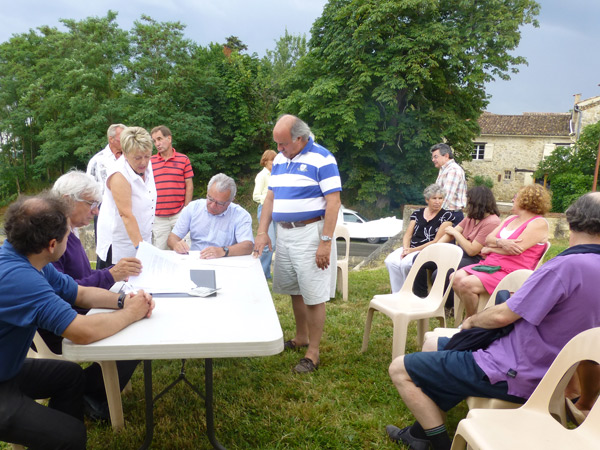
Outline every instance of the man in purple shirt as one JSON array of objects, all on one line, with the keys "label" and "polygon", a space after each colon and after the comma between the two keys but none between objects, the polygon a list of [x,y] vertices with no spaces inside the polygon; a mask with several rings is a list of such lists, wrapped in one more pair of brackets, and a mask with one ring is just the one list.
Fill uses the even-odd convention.
[{"label": "man in purple shirt", "polygon": [[[538,269],[507,302],[485,310],[466,319],[462,324],[462,329],[479,328],[494,329],[513,324],[514,328],[509,334],[496,340],[488,348],[474,352],[454,350],[416,353],[397,357],[389,367],[390,376],[402,398],[417,420],[414,424],[402,429],[388,424],[386,430],[391,439],[409,445],[412,450],[439,449],[450,449],[451,442],[445,428],[443,411],[447,411],[468,396],[496,398],[523,403],[532,393],[559,352],[571,338],[583,331],[600,325],[600,303],[597,297],[596,281],[600,262],[600,193],[594,192],[581,197],[565,212],[571,232],[568,249]],[[440,340],[438,348],[446,344]]]}]

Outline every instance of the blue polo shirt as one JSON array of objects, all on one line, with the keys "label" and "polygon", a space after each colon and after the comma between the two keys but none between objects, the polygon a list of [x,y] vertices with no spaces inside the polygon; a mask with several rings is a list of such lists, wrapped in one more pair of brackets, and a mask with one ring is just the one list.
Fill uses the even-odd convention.
[{"label": "blue polo shirt", "polygon": [[27,258],[16,251],[9,242],[5,241],[0,251],[0,382],[13,378],[20,370],[37,329],[42,328],[60,336],[77,315],[72,306],[77,296],[78,286],[72,278],[57,271],[52,264],[48,264],[40,271],[33,267]]},{"label": "blue polo shirt", "polygon": [[290,160],[280,153],[274,159],[269,186],[274,195],[273,212],[272,217],[275,222],[291,222],[308,220],[325,214],[326,202],[324,196],[341,190],[341,181],[335,157],[326,149],[309,138],[307,143],[300,153]]}]

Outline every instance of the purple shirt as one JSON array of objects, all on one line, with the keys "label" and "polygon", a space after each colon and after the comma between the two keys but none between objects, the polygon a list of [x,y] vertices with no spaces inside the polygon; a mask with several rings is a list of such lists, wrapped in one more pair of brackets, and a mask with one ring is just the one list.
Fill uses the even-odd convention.
[{"label": "purple shirt", "polygon": [[597,280],[600,266],[600,255],[591,253],[559,256],[549,261],[533,273],[520,289],[507,302],[507,306],[522,318],[514,322],[514,330],[504,337],[493,342],[487,349],[473,352],[474,360],[489,378],[492,384],[502,381],[508,382],[508,394],[528,399],[560,351],[569,340],[581,332],[600,325],[600,301],[598,294]]},{"label": "purple shirt", "polygon": [[57,270],[70,276],[81,286],[89,286],[110,289],[115,282],[108,268],[100,270],[92,270],[85,250],[80,240],[72,231],[68,236],[68,240],[65,252],[61,258],[57,261],[52,263]]}]

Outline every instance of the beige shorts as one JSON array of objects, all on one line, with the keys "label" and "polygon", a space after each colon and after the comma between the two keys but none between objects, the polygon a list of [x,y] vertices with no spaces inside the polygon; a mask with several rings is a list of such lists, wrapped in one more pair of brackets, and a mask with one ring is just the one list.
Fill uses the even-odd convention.
[{"label": "beige shorts", "polygon": [[324,221],[323,220],[298,228],[286,229],[280,226],[277,227],[277,250],[275,254],[275,259],[273,273],[273,291],[280,294],[297,295],[302,295],[306,305],[314,305],[326,302],[335,296],[335,290],[337,271],[337,253],[335,240],[331,243],[330,266],[324,270],[318,268],[316,264],[316,252],[319,245]]}]

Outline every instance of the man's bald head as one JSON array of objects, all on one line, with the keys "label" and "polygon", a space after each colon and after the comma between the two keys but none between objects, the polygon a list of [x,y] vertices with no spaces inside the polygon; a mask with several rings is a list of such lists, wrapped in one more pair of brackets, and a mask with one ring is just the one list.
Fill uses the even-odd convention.
[{"label": "man's bald head", "polygon": [[297,117],[289,114],[285,114],[279,118],[273,130],[273,138],[279,151],[288,159],[293,159],[299,153],[300,153],[308,141],[310,136],[310,129],[306,123]]},{"label": "man's bald head", "polygon": [[57,195],[47,192],[34,197],[21,197],[8,208],[5,218],[5,231],[7,239],[16,251],[26,256],[39,253],[48,247],[50,242],[54,239],[61,242],[68,229],[68,219],[70,208],[69,203]]}]

